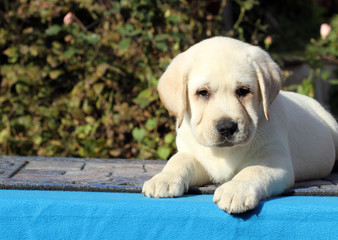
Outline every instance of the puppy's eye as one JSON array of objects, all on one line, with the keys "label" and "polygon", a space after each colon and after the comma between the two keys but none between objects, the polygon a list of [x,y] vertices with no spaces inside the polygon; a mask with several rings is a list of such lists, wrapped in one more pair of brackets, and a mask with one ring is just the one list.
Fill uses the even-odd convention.
[{"label": "puppy's eye", "polygon": [[244,97],[248,95],[250,92],[251,94],[251,92],[250,88],[246,87],[241,87],[236,90],[236,95],[239,97]]},{"label": "puppy's eye", "polygon": [[206,90],[198,90],[196,93],[197,96],[203,98],[208,98],[210,95],[208,91]]}]

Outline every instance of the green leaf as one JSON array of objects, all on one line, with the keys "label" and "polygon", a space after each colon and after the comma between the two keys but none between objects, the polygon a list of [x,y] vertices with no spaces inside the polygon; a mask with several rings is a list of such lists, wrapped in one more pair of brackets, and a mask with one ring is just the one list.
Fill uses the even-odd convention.
[{"label": "green leaf", "polygon": [[97,76],[98,76],[100,77],[104,75],[107,69],[108,65],[104,63],[105,64],[99,64],[96,68],[96,72]]},{"label": "green leaf", "polygon": [[52,26],[48,28],[45,32],[47,35],[52,36],[57,35],[61,30],[62,29],[61,26],[57,25],[52,25]]},{"label": "green leaf", "polygon": [[137,104],[139,104],[141,108],[144,108],[150,104],[153,99],[151,95],[152,92],[150,88],[148,88],[140,92],[138,96],[136,96],[138,97],[132,100]]},{"label": "green leaf", "polygon": [[149,99],[145,98],[137,98],[133,100],[135,101],[134,102],[138,104],[139,104],[140,108],[142,108],[142,109],[148,106],[151,102],[150,103]]},{"label": "green leaf", "polygon": [[129,38],[123,38],[119,43],[119,49],[122,51],[128,49],[131,43],[131,39]]},{"label": "green leaf", "polygon": [[134,139],[138,142],[141,142],[145,136],[146,132],[146,130],[142,128],[139,128],[135,127],[132,131],[132,135]]},{"label": "green leaf", "polygon": [[145,136],[143,143],[149,148],[151,148],[153,145],[153,139],[146,137]]},{"label": "green leaf", "polygon": [[39,52],[39,51],[38,47],[33,45],[34,46],[30,46],[29,50],[31,55],[34,56],[38,56]]},{"label": "green leaf", "polygon": [[130,31],[130,36],[134,36],[138,35],[142,33],[142,30],[140,29],[137,29],[133,30],[131,33]]},{"label": "green leaf", "polygon": [[157,126],[157,119],[155,118],[149,118],[146,123],[146,125],[145,125],[147,129],[151,131],[155,129]]},{"label": "green leaf", "polygon": [[96,34],[91,34],[87,36],[87,42],[91,44],[95,44],[99,42],[100,41],[100,37]]},{"label": "green leaf", "polygon": [[29,91],[29,87],[25,84],[23,84],[19,83],[15,85],[15,89],[18,94],[25,94]]},{"label": "green leaf", "polygon": [[34,144],[39,145],[41,144],[43,140],[41,136],[39,135],[35,135],[34,137],[33,135],[33,139],[32,137]]},{"label": "green leaf", "polygon": [[333,85],[338,85],[338,79],[332,79],[328,82]]},{"label": "green leaf", "polygon": [[143,90],[139,93],[138,97],[144,98],[142,97],[147,98],[151,95],[151,89],[148,88]]},{"label": "green leaf", "polygon": [[104,88],[105,84],[103,83],[97,83],[93,85],[93,88],[96,95],[100,95]]},{"label": "green leaf", "polygon": [[7,48],[4,52],[5,55],[8,56],[9,60],[10,63],[14,63],[17,62],[19,56],[18,49],[17,47],[13,46],[14,47]]},{"label": "green leaf", "polygon": [[173,23],[175,23],[179,22],[180,19],[178,15],[176,14],[170,14],[170,17],[169,15],[167,19],[169,19],[167,20]]},{"label": "green leaf", "polygon": [[79,126],[75,129],[75,133],[77,137],[81,139],[85,139],[90,133],[90,132],[92,129],[92,125],[88,124],[87,125]]},{"label": "green leaf", "polygon": [[167,44],[166,44],[162,42],[159,42],[155,44],[156,48],[160,49],[158,50],[167,51],[168,49],[168,48]]},{"label": "green leaf", "polygon": [[83,108],[82,106],[83,111],[87,114],[90,114],[92,112],[93,108],[90,104],[88,100],[89,99],[86,99],[83,104]]},{"label": "green leaf", "polygon": [[66,59],[70,59],[75,53],[75,48],[73,47],[69,47],[64,53],[64,55]]},{"label": "green leaf", "polygon": [[324,80],[328,80],[328,79],[330,76],[330,72],[328,71],[326,71],[321,74],[321,78]]},{"label": "green leaf", "polygon": [[127,23],[123,25],[123,26],[116,29],[117,32],[122,35],[127,35],[133,31],[134,29],[133,25],[132,24],[127,22]]},{"label": "green leaf", "polygon": [[6,30],[2,28],[0,28],[0,47],[5,46],[7,41],[7,30]]},{"label": "green leaf", "polygon": [[55,79],[57,79],[63,72],[60,70],[54,70],[50,72],[49,73],[49,77],[54,80]]},{"label": "green leaf", "polygon": [[157,152],[160,158],[165,160],[166,159],[168,158],[170,154],[170,150],[169,147],[164,146],[160,146],[157,150]]},{"label": "green leaf", "polygon": [[2,129],[0,132],[0,142],[1,144],[5,143],[8,139],[9,135],[10,137],[9,131],[5,128],[6,129]]},{"label": "green leaf", "polygon": [[170,133],[166,134],[166,135],[164,139],[164,141],[166,144],[170,144],[174,142],[175,138],[174,134]]},{"label": "green leaf", "polygon": [[27,127],[31,126],[32,120],[31,122],[31,117],[29,116],[22,116],[17,119],[19,124],[24,126]]},{"label": "green leaf", "polygon": [[168,39],[169,35],[167,34],[158,34],[160,35],[156,35],[154,39],[156,41],[162,41]]}]

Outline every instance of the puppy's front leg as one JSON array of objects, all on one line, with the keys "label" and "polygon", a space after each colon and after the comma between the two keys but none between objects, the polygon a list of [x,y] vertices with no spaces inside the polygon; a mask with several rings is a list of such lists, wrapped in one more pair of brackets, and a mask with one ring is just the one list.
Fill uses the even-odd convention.
[{"label": "puppy's front leg", "polygon": [[187,153],[179,152],[172,156],[166,165],[163,169],[162,172],[156,175],[150,180],[145,182],[142,189],[142,194],[149,197],[163,198],[170,197],[177,197],[182,195],[188,190],[189,186],[198,186],[203,185],[209,182],[209,178],[204,168],[200,164],[199,162],[195,160],[193,156]]},{"label": "puppy's front leg", "polygon": [[243,169],[230,181],[225,183],[216,189],[213,200],[220,208],[230,213],[241,213],[254,208],[258,205],[259,201],[274,195],[280,194],[294,183],[293,169],[289,159],[285,159],[277,158],[283,163],[284,163],[282,167],[281,164],[274,164],[263,162],[257,165],[247,167]]}]

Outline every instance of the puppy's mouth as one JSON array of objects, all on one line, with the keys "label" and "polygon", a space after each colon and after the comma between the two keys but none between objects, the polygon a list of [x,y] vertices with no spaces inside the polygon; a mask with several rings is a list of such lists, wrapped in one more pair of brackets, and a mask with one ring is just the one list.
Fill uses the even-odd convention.
[{"label": "puppy's mouth", "polygon": [[238,132],[230,137],[223,136],[218,134],[217,141],[213,142],[213,146],[216,147],[229,147],[245,145],[249,142],[250,142],[251,138],[252,135],[250,131],[245,133],[239,132]]},{"label": "puppy's mouth", "polygon": [[235,143],[231,142],[226,139],[225,139],[222,141],[217,142],[213,145],[216,147],[231,147],[235,145]]},{"label": "puppy's mouth", "polygon": [[220,140],[218,141],[213,144],[214,147],[230,147],[244,145],[248,143],[250,139],[250,137],[248,137],[244,139],[239,140],[241,141],[231,140],[226,139]]}]

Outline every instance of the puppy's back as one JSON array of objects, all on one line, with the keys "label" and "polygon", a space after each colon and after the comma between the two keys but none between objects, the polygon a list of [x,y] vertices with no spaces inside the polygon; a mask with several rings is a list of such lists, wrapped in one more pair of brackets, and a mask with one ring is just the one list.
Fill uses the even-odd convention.
[{"label": "puppy's back", "polygon": [[[281,91],[277,101],[282,102],[287,113],[286,113],[288,124],[288,136],[289,142],[296,180],[305,180],[326,177],[330,172],[337,157],[338,149],[338,124],[331,114],[327,111],[315,100],[309,97],[296,93]],[[308,168],[305,166],[313,166]]]}]

